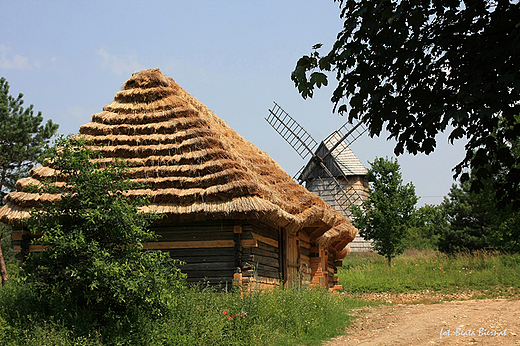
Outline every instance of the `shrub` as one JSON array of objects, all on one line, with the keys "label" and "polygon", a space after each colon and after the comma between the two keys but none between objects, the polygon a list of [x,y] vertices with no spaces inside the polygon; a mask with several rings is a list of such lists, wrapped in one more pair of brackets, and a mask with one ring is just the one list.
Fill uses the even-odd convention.
[{"label": "shrub", "polygon": [[75,305],[86,308],[95,318],[102,317],[126,316],[132,309],[141,308],[159,316],[165,309],[171,290],[181,285],[182,275],[167,253],[142,250],[142,243],[157,236],[147,228],[151,222],[157,219],[156,215],[139,212],[139,208],[147,204],[147,198],[131,198],[124,192],[136,186],[124,176],[129,168],[123,162],[119,161],[105,167],[99,167],[96,163],[100,157],[81,140],[60,139],[57,146],[51,151],[52,156],[51,165],[56,171],[55,176],[37,190],[41,193],[50,192],[62,194],[61,199],[38,210],[32,211],[27,223],[32,233],[41,233],[38,243],[46,247],[41,253],[32,253],[26,262],[28,279],[41,294],[65,296]]}]

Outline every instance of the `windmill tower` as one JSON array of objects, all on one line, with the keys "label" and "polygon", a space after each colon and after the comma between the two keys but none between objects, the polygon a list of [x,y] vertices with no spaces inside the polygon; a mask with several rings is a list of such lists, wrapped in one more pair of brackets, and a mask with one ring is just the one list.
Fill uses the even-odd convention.
[{"label": "windmill tower", "polygon": [[[302,167],[294,177],[300,184],[319,196],[336,210],[340,212],[350,220],[352,219],[351,206],[361,204],[367,197],[368,182],[366,178],[367,170],[351,150],[349,146],[367,130],[360,121],[352,127],[347,123],[332,133],[320,143],[314,140],[311,135],[274,101],[274,106],[269,111],[269,115],[265,119],[291,146],[303,159],[310,158],[306,165]],[[358,234],[350,246],[353,252],[371,251],[371,243],[366,241]]]}]

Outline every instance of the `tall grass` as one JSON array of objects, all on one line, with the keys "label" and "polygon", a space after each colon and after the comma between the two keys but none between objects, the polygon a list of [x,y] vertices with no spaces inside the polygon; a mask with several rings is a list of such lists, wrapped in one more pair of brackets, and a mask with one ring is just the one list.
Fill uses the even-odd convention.
[{"label": "tall grass", "polygon": [[451,291],[495,289],[504,290],[512,288],[520,292],[520,254],[503,254],[482,251],[471,254],[463,253],[451,256],[429,250],[420,251],[410,250],[392,260],[392,268],[388,267],[385,258],[375,253],[352,253],[343,262],[343,267],[338,270],[339,281],[345,291],[356,292],[404,292],[418,290],[436,290],[446,292]]},{"label": "tall grass", "polygon": [[342,331],[350,319],[348,313],[351,308],[366,305],[366,302],[343,298],[321,290],[305,288],[300,290],[278,288],[268,291],[254,291],[242,295],[238,292],[230,293],[221,293],[209,288],[187,288],[179,291],[171,301],[167,314],[160,318],[152,318],[145,312],[137,310],[132,316],[116,317],[102,322],[89,320],[88,312],[74,310],[58,297],[38,297],[29,286],[14,283],[0,290],[0,345],[202,345],[316,345]]}]

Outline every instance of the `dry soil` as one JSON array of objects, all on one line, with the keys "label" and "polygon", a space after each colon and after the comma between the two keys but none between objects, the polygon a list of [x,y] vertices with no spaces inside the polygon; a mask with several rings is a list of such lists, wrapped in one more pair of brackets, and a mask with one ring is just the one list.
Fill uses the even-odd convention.
[{"label": "dry soil", "polygon": [[[505,299],[472,299],[473,294],[462,293],[454,295],[438,297],[418,294],[414,295],[401,294],[397,295],[382,294],[364,296],[368,300],[381,300],[398,304],[361,308],[354,311],[358,319],[346,330],[346,334],[325,342],[323,346],[373,345],[520,345],[520,297]],[[447,299],[459,299],[452,301],[444,301]]]}]

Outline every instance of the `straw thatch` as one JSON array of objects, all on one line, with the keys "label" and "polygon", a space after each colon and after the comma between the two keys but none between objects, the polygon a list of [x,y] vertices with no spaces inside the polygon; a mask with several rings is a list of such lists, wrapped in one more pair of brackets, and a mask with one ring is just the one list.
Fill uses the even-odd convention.
[{"label": "straw thatch", "polygon": [[[292,233],[312,225],[326,225],[328,229],[317,242],[324,247],[333,246],[339,253],[355,236],[357,231],[341,213],[335,211],[321,199],[298,184],[270,157],[240,136],[222,120],[157,69],[149,69],[134,74],[116,95],[114,101],[92,116],[92,122],[80,127],[80,134],[86,139],[102,146],[92,147],[103,152],[104,161],[108,162],[118,158],[127,159],[132,166],[130,173],[130,179],[149,185],[146,189],[129,191],[131,195],[149,195],[152,203],[145,210],[166,215],[165,221],[196,221],[208,219],[258,219],[286,229]],[[16,186],[18,190],[7,195],[5,199],[6,205],[0,209],[0,221],[16,225],[28,215],[30,208],[55,201],[59,195],[30,193],[27,187],[54,175],[53,169],[46,166],[33,169],[29,178],[21,179]]]}]

